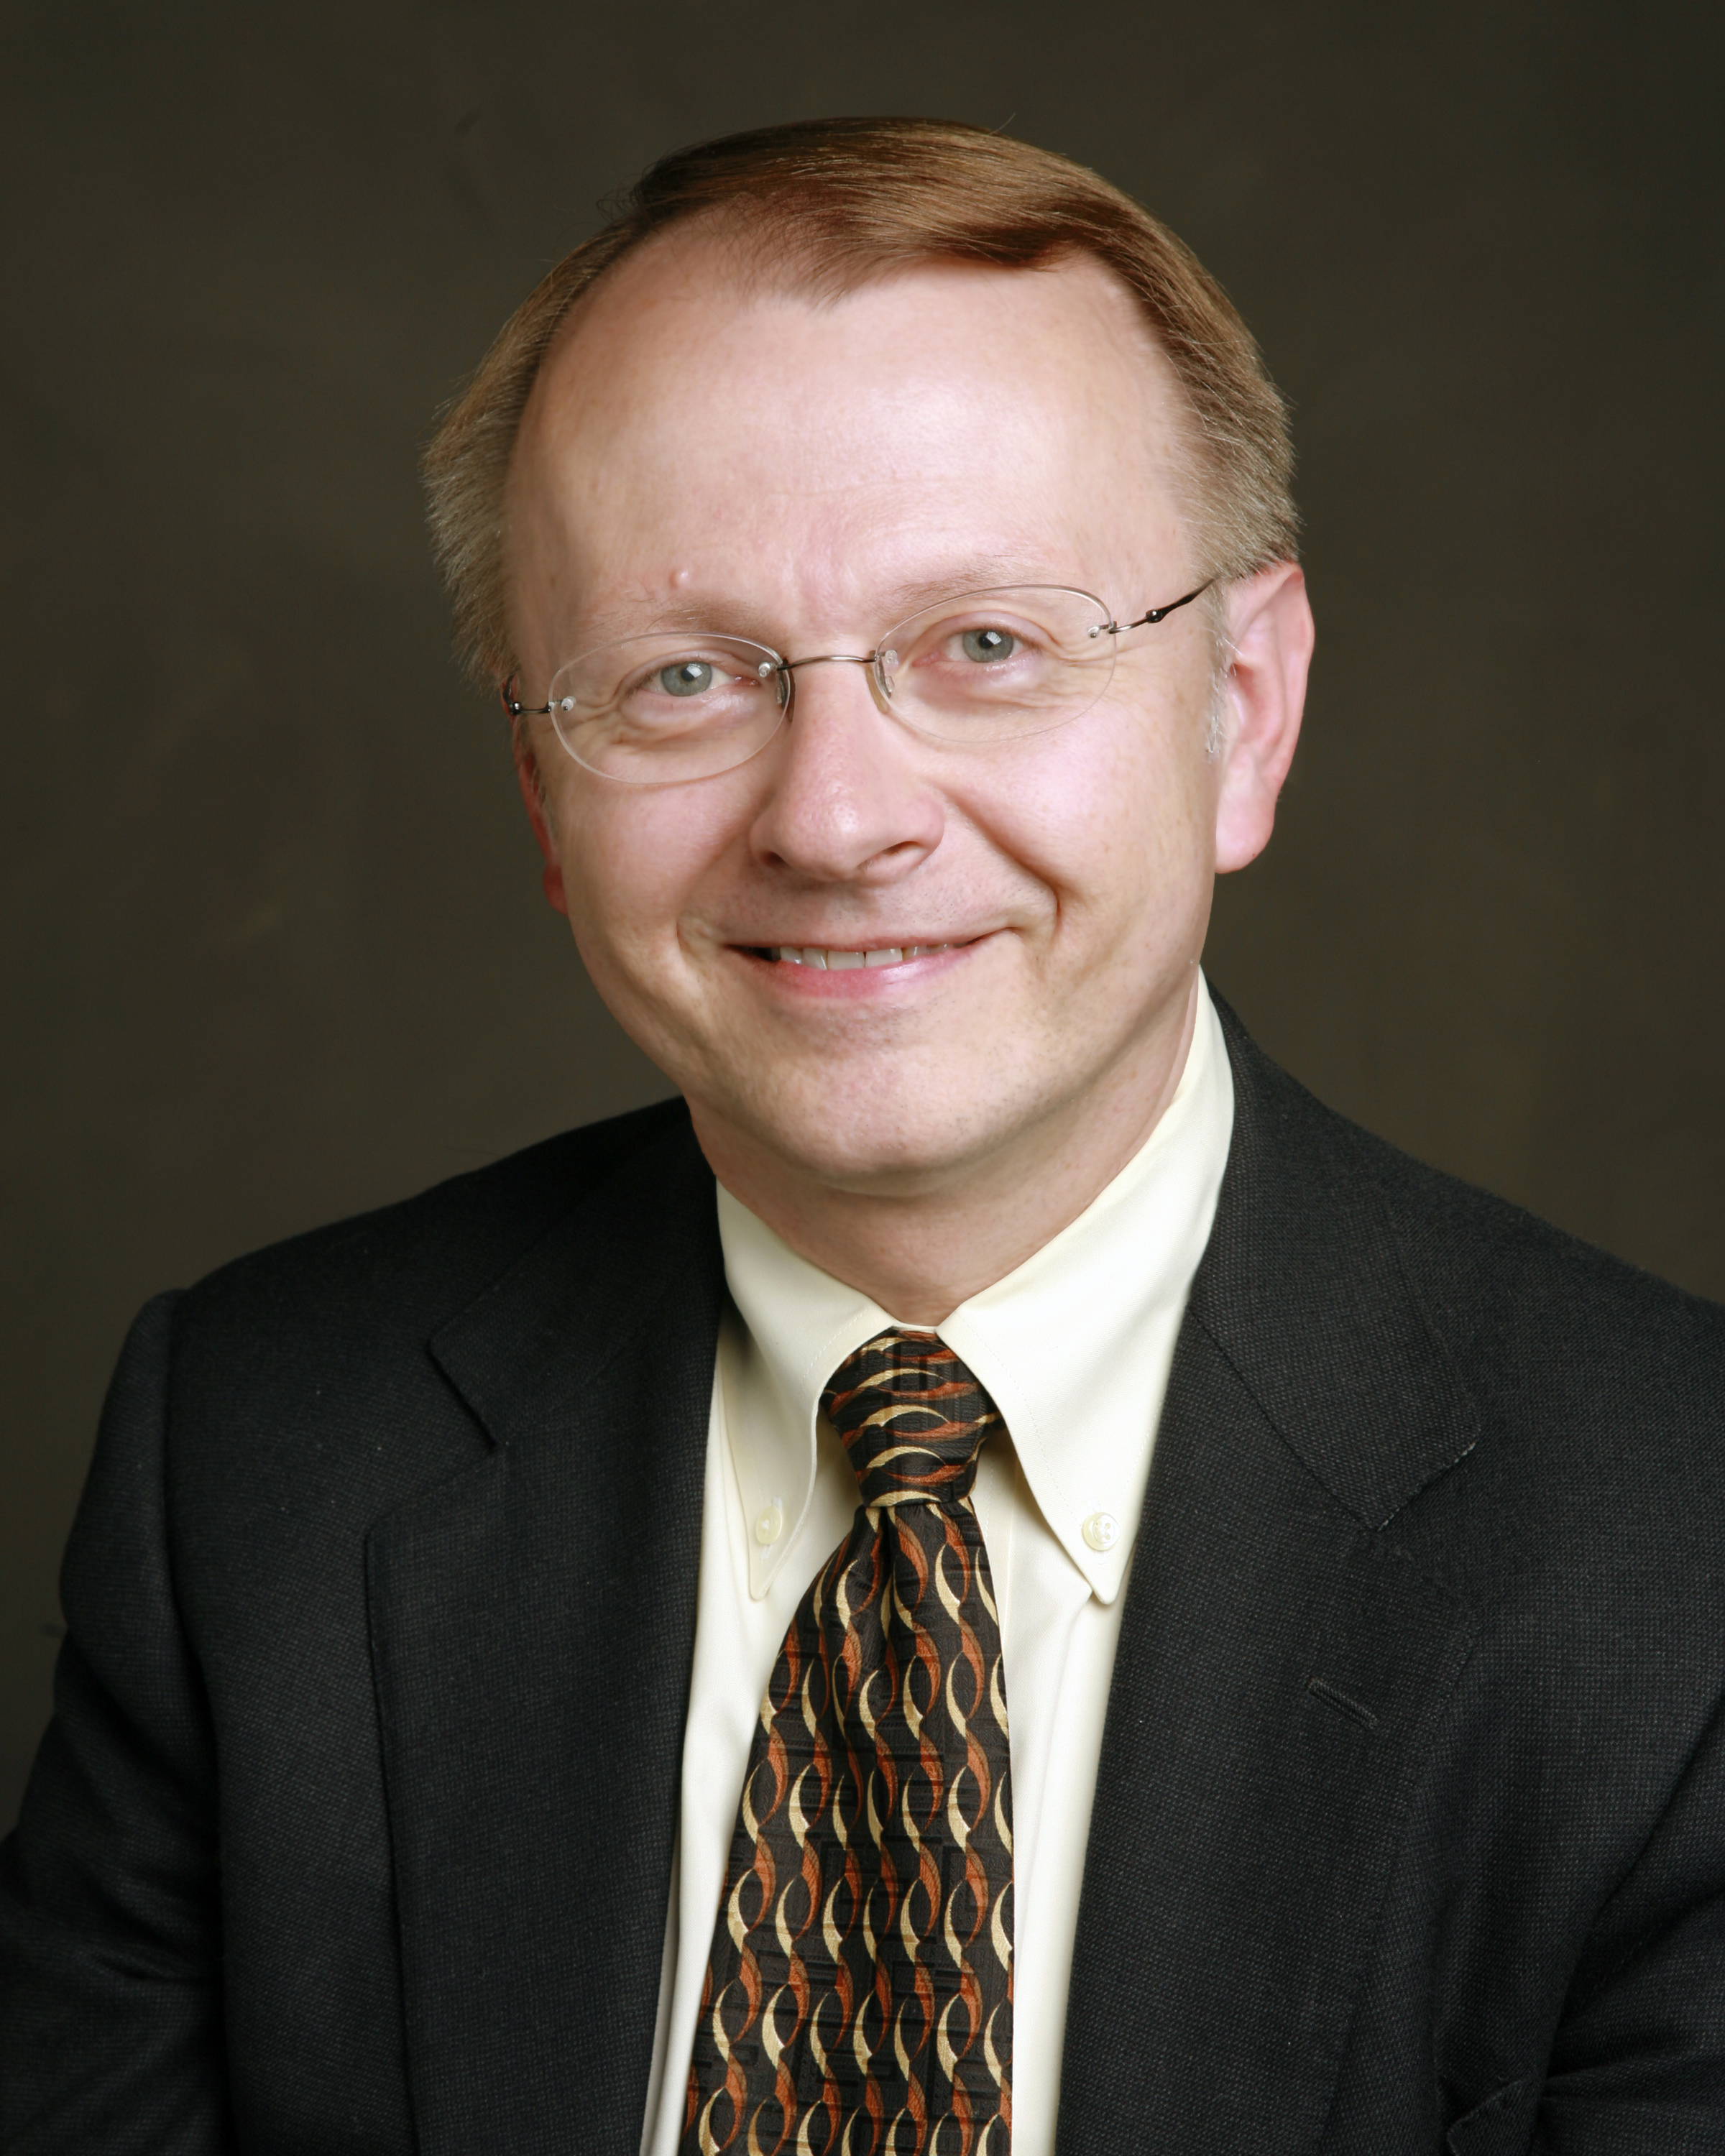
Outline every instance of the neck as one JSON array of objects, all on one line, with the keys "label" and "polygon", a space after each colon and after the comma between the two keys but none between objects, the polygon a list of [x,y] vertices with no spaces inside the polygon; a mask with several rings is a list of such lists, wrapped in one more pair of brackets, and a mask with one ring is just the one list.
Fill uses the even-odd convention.
[{"label": "neck", "polygon": [[690,1102],[697,1137],[720,1182],[803,1259],[858,1290],[895,1317],[916,1327],[937,1327],[957,1306],[1014,1270],[1079,1217],[1147,1140],[1174,1096],[1187,1061],[1197,1016],[1199,988],[1195,975],[1181,1021],[1104,1086],[963,1169],[909,1193],[831,1183],[784,1162],[747,1133]]}]

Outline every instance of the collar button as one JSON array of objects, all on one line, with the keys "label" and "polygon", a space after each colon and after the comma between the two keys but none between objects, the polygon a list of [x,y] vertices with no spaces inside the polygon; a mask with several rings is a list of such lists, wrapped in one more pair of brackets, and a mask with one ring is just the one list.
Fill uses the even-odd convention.
[{"label": "collar button", "polygon": [[765,1507],[757,1517],[754,1525],[754,1533],[757,1542],[763,1547],[770,1546],[777,1541],[783,1531],[784,1518],[783,1509],[777,1502]]},{"label": "collar button", "polygon": [[1098,1553],[1106,1553],[1112,1549],[1119,1541],[1120,1529],[1118,1521],[1112,1514],[1105,1511],[1097,1511],[1088,1517],[1082,1524],[1081,1531],[1084,1540],[1091,1549]]}]

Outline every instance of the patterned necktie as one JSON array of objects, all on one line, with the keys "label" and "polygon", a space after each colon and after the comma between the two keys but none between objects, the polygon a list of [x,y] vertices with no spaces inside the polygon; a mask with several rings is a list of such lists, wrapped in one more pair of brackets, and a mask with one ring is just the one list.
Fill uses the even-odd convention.
[{"label": "patterned necktie", "polygon": [[981,1442],[1000,1419],[992,1400],[963,1363],[934,1336],[885,1332],[845,1359],[821,1398],[857,1472],[862,1502],[849,1535],[804,1593],[779,1652],[752,1745],[696,2025],[680,2156],[1009,2156],[1011,2123],[1012,1849],[1009,1749],[999,1616],[983,1537],[970,1496]]}]

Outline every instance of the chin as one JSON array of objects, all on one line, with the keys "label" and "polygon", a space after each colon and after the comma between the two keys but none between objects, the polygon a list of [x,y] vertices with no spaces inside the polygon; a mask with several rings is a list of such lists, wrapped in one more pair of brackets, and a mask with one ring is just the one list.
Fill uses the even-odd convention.
[{"label": "chin", "polygon": [[1025,1119],[1008,1100],[978,1101],[973,1089],[952,1088],[940,1099],[926,1086],[885,1080],[869,1086],[764,1089],[734,1096],[720,1112],[750,1144],[806,1176],[834,1188],[890,1197],[917,1195],[970,1167],[1009,1140]]}]

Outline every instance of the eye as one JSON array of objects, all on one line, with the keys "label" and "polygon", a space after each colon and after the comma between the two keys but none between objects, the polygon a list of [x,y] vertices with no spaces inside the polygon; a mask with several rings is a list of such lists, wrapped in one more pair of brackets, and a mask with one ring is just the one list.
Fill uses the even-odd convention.
[{"label": "eye", "polygon": [[685,698],[701,695],[713,686],[718,677],[716,667],[710,661],[690,659],[661,669],[656,677],[658,685],[665,693],[675,697]]},{"label": "eye", "polygon": [[960,641],[965,656],[973,661],[984,664],[1000,661],[1011,657],[1017,646],[1017,639],[1009,633],[1001,629],[990,627],[968,630],[963,633]]}]

